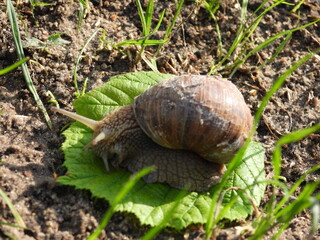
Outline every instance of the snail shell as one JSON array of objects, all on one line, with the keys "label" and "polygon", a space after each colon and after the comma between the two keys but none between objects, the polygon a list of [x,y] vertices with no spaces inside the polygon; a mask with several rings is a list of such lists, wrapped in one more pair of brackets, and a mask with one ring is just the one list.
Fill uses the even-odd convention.
[{"label": "snail shell", "polygon": [[252,127],[252,117],[241,93],[234,84],[217,76],[207,76],[187,75],[185,76],[178,76],[162,82],[152,87],[135,99],[134,104],[134,110],[138,123],[145,133],[154,141],[158,144],[164,147],[176,149],[183,149],[195,152],[206,160],[221,164],[229,162],[244,143]]}]

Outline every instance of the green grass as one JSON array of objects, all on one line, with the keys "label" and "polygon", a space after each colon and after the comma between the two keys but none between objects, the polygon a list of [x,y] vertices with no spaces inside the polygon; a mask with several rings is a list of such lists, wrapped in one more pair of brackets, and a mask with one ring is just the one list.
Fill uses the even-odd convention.
[{"label": "green grass", "polygon": [[29,0],[30,3],[33,10],[36,6],[43,6],[52,5],[52,3],[39,2],[35,0]]},{"label": "green grass", "polygon": [[34,9],[38,6],[45,6],[52,5],[52,3],[38,2],[40,1],[34,0],[29,0],[29,2],[31,6],[31,12],[34,19]]},{"label": "green grass", "polygon": [[[0,196],[9,208],[13,216],[17,223],[18,224],[9,223],[0,221],[0,225],[5,225],[17,228],[27,229],[25,224],[20,215],[8,197],[0,188]],[[0,76],[10,72],[11,71],[15,69],[27,61],[29,60],[26,58],[24,58],[19,61],[4,69],[0,70]],[[4,114],[3,113],[2,109],[1,111],[0,109],[0,115]],[[2,159],[0,159],[0,164],[2,163]]]},{"label": "green grass", "polygon": [[80,5],[79,6],[78,21],[77,30],[79,31],[81,29],[84,17],[85,17],[86,13],[90,12],[90,9],[88,0],[79,0]]},{"label": "green grass", "polygon": [[[165,14],[165,10],[163,10],[158,18],[157,23],[153,29],[152,28],[154,15],[154,11],[155,5],[154,0],[149,1],[145,11],[143,9],[140,0],[135,1],[137,8],[138,14],[140,19],[142,30],[142,37],[139,39],[133,39],[121,41],[116,43],[112,41],[104,39],[103,40],[107,48],[117,50],[124,54],[127,54],[120,48],[126,46],[142,46],[134,62],[138,62],[142,59],[153,71],[158,71],[156,63],[156,58],[159,53],[164,45],[169,42],[172,36],[172,32],[175,25],[180,14],[181,9],[184,3],[184,0],[180,0],[176,5],[176,10],[172,20],[168,23],[163,39],[150,39],[159,29],[163,21]],[[144,54],[146,46],[152,46],[156,45],[157,49],[150,60]]]},{"label": "green grass", "polygon": [[75,96],[78,97],[79,97],[85,93],[87,81],[88,81],[87,79],[85,80],[84,85],[82,91],[79,90],[77,79],[77,73],[78,67],[80,63],[80,61],[83,57],[83,53],[86,49],[91,40],[95,37],[98,32],[100,31],[104,32],[104,30],[102,29],[96,29],[87,40],[83,47],[79,53],[77,58],[76,61],[73,73],[73,78],[75,90]]},{"label": "green grass", "polygon": [[[7,0],[7,9],[8,15],[10,22],[14,40],[16,47],[17,51],[18,59],[21,60],[25,59],[21,38],[15,11],[13,6],[11,0]],[[50,129],[52,128],[52,125],[51,120],[34,86],[31,76],[26,63],[22,63],[21,67],[22,67],[23,74],[28,88],[33,95],[35,101],[39,109],[41,110]]]},{"label": "green grass", "polygon": [[[257,16],[257,14],[263,7],[268,1],[264,0],[258,8],[248,17],[246,17],[247,10],[247,6],[248,2],[244,0],[241,7],[241,11],[240,24],[235,38],[231,46],[228,50],[227,54],[217,63],[213,63],[209,72],[209,74],[215,74],[224,70],[231,70],[230,78],[237,71],[239,67],[247,61],[249,57],[265,48],[271,44],[276,40],[282,38],[280,37],[285,36],[285,38],[279,46],[276,51],[269,60],[262,64],[261,68],[275,59],[288,42],[293,32],[306,28],[320,21],[319,19],[299,27],[282,32],[275,35],[266,40],[253,49],[249,51],[248,47],[251,43],[250,38],[265,15],[271,10],[281,4],[287,3],[283,0],[277,1],[273,4],[264,10]],[[224,63],[231,58],[232,54],[234,54],[236,50],[240,52],[232,63],[226,64]],[[207,7],[208,3],[205,2],[204,8],[208,9],[211,15],[213,15],[213,10]],[[220,46],[221,38],[219,33],[218,35],[218,42]]]},{"label": "green grass", "polygon": [[20,60],[14,64],[10,65],[10,66],[5,68],[5,69],[0,70],[0,75],[3,75],[10,72],[11,71],[15,69],[24,63],[28,61],[28,58],[24,58]]},{"label": "green grass", "polygon": [[209,13],[211,17],[214,21],[217,34],[217,38],[219,53],[218,59],[221,60],[222,57],[223,47],[221,35],[220,28],[218,22],[218,21],[215,15],[216,11],[220,8],[220,0],[211,0],[210,2],[206,1],[197,1],[195,2],[200,2],[202,7],[206,9]]},{"label": "green grass", "polygon": [[[308,175],[320,169],[320,165],[312,168],[296,181],[296,183],[289,189],[282,185],[281,189],[286,193],[282,199],[278,200],[272,198],[268,203],[265,209],[265,215],[252,224],[257,226],[253,237],[250,239],[261,239],[267,232],[276,227],[280,227],[274,235],[272,239],[277,239],[288,226],[291,220],[300,212],[310,207],[319,205],[320,194],[313,196],[320,183],[320,179],[314,182],[308,183],[304,186],[301,192],[293,202],[290,198],[298,188],[303,183]],[[274,181],[280,181],[281,179],[280,173],[281,169],[282,146],[294,142],[298,141],[312,133],[320,130],[320,123],[311,127],[290,133],[280,138],[276,144],[275,147],[272,158],[272,164],[274,168]],[[279,189],[280,184],[273,184],[273,196],[276,196]],[[313,217],[313,219],[319,219],[319,211],[311,209]],[[314,232],[317,228],[317,224],[314,220],[311,231]]]},{"label": "green grass", "polygon": [[4,192],[0,189],[0,196],[9,208],[11,212],[12,213],[15,220],[16,220],[17,224],[8,223],[4,222],[0,222],[0,225],[6,225],[17,228],[27,229],[25,224],[20,215],[10,200]]}]

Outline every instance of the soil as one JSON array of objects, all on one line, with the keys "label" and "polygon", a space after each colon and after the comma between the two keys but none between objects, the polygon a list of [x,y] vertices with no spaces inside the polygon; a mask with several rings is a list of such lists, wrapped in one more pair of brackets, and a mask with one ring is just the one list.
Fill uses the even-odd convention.
[{"label": "soil", "polygon": [[[63,153],[59,148],[64,140],[60,129],[71,120],[49,111],[54,129],[49,129],[27,86],[20,68],[0,77],[0,187],[10,198],[29,230],[25,230],[0,224],[0,239],[6,239],[13,236],[19,239],[85,239],[96,228],[108,206],[108,202],[92,197],[88,191],[81,191],[57,183],[56,178],[66,173]],[[28,0],[20,0],[18,5],[14,2],[18,16],[22,40],[33,37],[45,42],[51,34],[63,32],[62,38],[71,42],[69,45],[51,46],[44,49],[26,48],[25,53],[30,59],[28,66],[37,91],[48,110],[50,106],[47,91],[51,91],[63,108],[71,110],[75,90],[72,77],[76,59],[82,47],[95,30],[99,28],[105,29],[105,39],[115,42],[141,38],[141,25],[134,1],[103,1],[101,8],[97,1],[90,1],[90,10],[83,21],[82,27],[77,31],[79,2],[71,0],[46,1],[53,5],[31,8]],[[319,123],[320,109],[319,99],[320,93],[320,57],[317,55],[289,76],[284,85],[272,98],[265,110],[254,140],[260,142],[266,150],[266,171],[268,178],[272,177],[270,158],[276,141],[284,134]],[[171,41],[164,45],[157,60],[159,71],[175,74],[207,74],[212,64],[219,56],[217,33],[214,22],[207,11],[192,1],[186,1],[182,9],[181,17],[173,30]],[[289,42],[275,60],[261,69],[255,68],[270,58],[280,44],[279,40],[254,55],[230,78],[240,89],[254,114],[262,98],[275,79],[301,57],[320,46],[320,22],[305,29],[294,32]],[[122,48],[123,53],[108,49],[95,37],[88,46],[81,61],[77,75],[80,90],[88,76],[87,91],[100,86],[112,76],[135,71],[151,71],[145,63],[134,61],[140,48],[132,46]],[[308,0],[303,3],[297,12],[291,13],[293,6],[283,4],[278,6],[264,17],[251,38],[247,48],[251,49],[275,34],[307,23],[320,17],[320,4],[318,0]],[[286,185],[291,186],[306,171],[320,162],[320,133],[315,133],[304,139],[283,147],[283,170],[281,174],[286,180]],[[100,239],[139,239],[148,229],[147,225],[142,227],[133,215],[122,213],[115,213]],[[240,22],[240,6],[237,1],[229,0],[222,2],[217,14],[217,21],[220,27],[224,54],[230,48]],[[0,70],[14,63],[17,59],[10,25],[6,12],[6,5],[2,2],[0,6]],[[281,235],[281,239],[306,239],[310,231],[311,214],[306,210],[294,218],[286,231]],[[196,227],[177,232],[166,229],[156,239],[200,239],[204,237],[203,227]],[[235,226],[243,226],[247,222],[235,222],[218,233],[218,239],[244,239]],[[157,1],[155,17],[165,8],[166,12],[163,27],[168,24],[176,9],[173,1]],[[0,222],[16,223],[11,212],[4,202],[0,200]],[[259,5],[260,1],[249,1],[248,12],[252,13]],[[304,184],[318,179],[320,171],[309,175]],[[166,28],[161,27],[154,37],[156,39],[163,37]],[[267,202],[271,195],[269,187],[261,207]],[[229,74],[228,70],[220,70],[220,74],[226,78]],[[156,47],[147,47],[146,52],[151,53],[155,51]],[[227,62],[232,63],[237,56],[235,53]],[[319,231],[313,238],[320,239]],[[271,5],[271,0],[263,9]],[[145,7],[148,1],[142,1]],[[296,197],[301,189],[295,193]]]}]

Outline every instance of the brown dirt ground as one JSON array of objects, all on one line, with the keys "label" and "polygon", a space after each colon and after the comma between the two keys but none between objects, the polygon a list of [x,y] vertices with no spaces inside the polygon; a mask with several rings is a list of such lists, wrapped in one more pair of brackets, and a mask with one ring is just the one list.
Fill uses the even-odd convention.
[{"label": "brown dirt ground", "polygon": [[[59,115],[50,113],[53,123],[53,131],[48,128],[27,87],[20,69],[0,77],[0,187],[9,197],[19,212],[30,231],[0,225],[0,240],[10,234],[20,239],[84,239],[96,228],[108,206],[105,201],[92,198],[89,192],[76,190],[71,187],[59,185],[55,180],[55,175],[62,176],[67,170],[62,166],[64,159],[60,147],[64,139],[61,135],[61,128],[70,120]],[[66,0],[50,1],[53,5],[34,8],[33,16],[27,0],[21,1],[17,8],[19,15],[22,38],[34,37],[44,41],[52,34],[59,32],[65,32],[64,38],[71,41],[70,45],[50,47],[46,49],[25,49],[26,55],[33,59],[28,64],[36,88],[46,107],[49,108],[49,97],[45,94],[49,89],[59,101],[62,108],[71,109],[74,90],[72,75],[76,57],[86,41],[96,28],[102,27],[107,31],[106,38],[116,42],[127,39],[138,39],[141,35],[141,28],[134,1],[105,1],[102,8],[96,5],[91,5],[91,10],[85,19],[81,30],[77,32],[77,12],[79,8],[78,1]],[[316,56],[300,68],[289,77],[280,91],[276,93],[266,108],[255,139],[263,144],[267,152],[266,167],[268,178],[272,176],[270,157],[275,142],[283,134],[319,123],[320,109],[319,99],[320,89],[320,57]],[[196,3],[187,1],[183,7],[182,14],[171,40],[162,50],[158,60],[159,69],[163,72],[178,74],[188,73],[197,74],[206,74],[218,53],[216,31],[213,21],[205,10],[197,7]],[[246,63],[231,79],[242,91],[253,113],[272,82],[294,62],[309,51],[318,48],[320,44],[320,23],[294,33],[289,43],[276,59],[262,70],[254,71],[255,66],[270,58],[278,45],[279,41],[249,59]],[[135,64],[133,60],[115,51],[110,51],[102,47],[97,38],[88,46],[78,72],[78,79],[81,87],[85,78],[89,76],[88,91],[101,85],[111,76],[134,71],[151,70],[143,63]],[[290,13],[291,6],[281,5],[267,14],[252,37],[251,48],[273,35],[320,17],[320,5],[318,0],[308,0],[300,7],[300,21],[297,14]],[[320,141],[319,132],[309,137],[283,148],[283,174],[289,186],[309,168],[318,164],[320,160]],[[116,212],[100,239],[139,239],[148,228],[140,225],[133,216]],[[235,0],[223,1],[223,3],[217,14],[225,51],[230,47],[239,25],[239,6]],[[14,44],[4,2],[0,6],[0,70],[17,60]],[[305,239],[309,232],[310,224],[310,213],[305,211],[294,218],[280,239]],[[166,230],[159,235],[157,239],[201,239],[204,235],[202,228],[192,228],[179,233]],[[157,13],[166,8],[167,14],[165,21],[171,19],[175,9],[173,1],[157,1]],[[7,206],[0,199],[0,221],[15,222]],[[234,227],[220,231],[219,239],[241,239]],[[249,13],[257,8],[260,1],[250,1]],[[129,47],[123,49],[134,57],[137,52],[136,47]],[[319,171],[307,177],[307,182],[319,179]],[[269,198],[271,194],[267,190],[262,206]],[[165,28],[161,28],[156,37],[163,36]],[[155,48],[147,47],[147,51],[152,52]],[[320,238],[319,232],[314,238]],[[227,76],[226,70],[222,75]]]}]

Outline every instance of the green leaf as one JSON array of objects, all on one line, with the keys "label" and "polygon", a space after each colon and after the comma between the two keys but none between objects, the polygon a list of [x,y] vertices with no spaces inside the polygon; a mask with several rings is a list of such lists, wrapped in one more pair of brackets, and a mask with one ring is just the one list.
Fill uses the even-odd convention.
[{"label": "green leaf", "polygon": [[32,37],[33,38],[27,38],[26,36],[26,40],[27,40],[25,44],[22,46],[25,48],[33,48],[31,47],[38,48],[44,48],[45,46],[44,42],[36,38]]},{"label": "green leaf", "polygon": [[137,96],[144,92],[144,91],[162,80],[170,78],[172,75],[168,74],[164,74],[151,72],[141,72],[137,73],[133,73],[111,77],[109,81],[101,87],[97,88],[81,97],[77,99],[73,102],[75,108],[78,114],[94,119],[98,120],[102,118],[105,114],[121,106],[127,105],[132,103],[135,96]]},{"label": "green leaf", "polygon": [[[147,224],[153,226],[160,224],[169,211],[172,215],[165,225],[179,230],[193,223],[203,224],[207,221],[212,196],[216,193],[214,186],[208,193],[186,192],[181,195],[181,191],[164,184],[148,184],[140,180],[120,203],[115,206],[115,211],[124,211],[134,213],[142,224]],[[58,178],[61,183],[74,186],[79,189],[89,189],[94,196],[106,199],[113,205],[116,196],[129,179],[131,174],[125,170],[112,170],[106,174],[102,160],[95,156],[91,149],[84,151],[84,146],[91,140],[92,130],[77,122],[64,132],[66,139],[62,147],[65,154],[65,165],[68,169],[68,175]],[[106,113],[120,106],[132,103],[134,97],[140,94],[153,85],[172,76],[151,72],[141,72],[122,75],[111,78],[109,82],[77,99],[74,103],[75,109],[82,115],[95,119],[99,119]],[[256,205],[259,205],[265,189],[264,156],[264,151],[259,143],[251,142],[241,163],[234,173],[230,175],[225,190],[231,187],[241,188],[248,192]],[[243,219],[252,214],[253,208],[246,193],[242,191],[231,190],[226,192],[221,207],[229,207],[222,217],[230,220]],[[179,205],[172,210],[176,201],[179,201]],[[234,203],[231,207],[230,202]]]},{"label": "green leaf", "polygon": [[62,34],[65,34],[62,32],[58,32],[60,33],[53,34],[48,37],[49,46],[50,45],[57,45],[70,44],[71,42],[66,40],[62,38],[61,37]]}]

